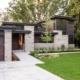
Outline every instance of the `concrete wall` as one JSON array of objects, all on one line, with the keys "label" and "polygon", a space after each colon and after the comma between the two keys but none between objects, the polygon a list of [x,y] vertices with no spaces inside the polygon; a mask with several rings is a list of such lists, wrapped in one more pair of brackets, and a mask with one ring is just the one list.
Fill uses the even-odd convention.
[{"label": "concrete wall", "polygon": [[76,44],[69,44],[68,47],[73,47],[74,49],[75,45]]},{"label": "concrete wall", "polygon": [[25,45],[24,43],[25,47],[25,52],[29,52],[33,50],[34,50],[34,26],[24,26],[24,30],[28,30],[32,32],[29,34],[25,34]]},{"label": "concrete wall", "polygon": [[35,43],[34,46],[35,49],[44,48],[53,48],[54,47],[54,43]]},{"label": "concrete wall", "polygon": [[5,41],[5,51],[4,49],[5,55],[5,61],[12,61],[12,30],[6,30],[4,31],[5,33],[5,39],[4,37]]},{"label": "concrete wall", "polygon": [[68,48],[68,35],[62,35],[62,31],[58,31],[60,30],[56,31],[58,30],[53,31],[58,33],[58,34],[54,36],[54,43],[35,43],[34,47],[37,48],[54,48],[52,47],[57,48],[61,48],[62,44],[63,45],[67,48]]},{"label": "concrete wall", "polygon": [[62,35],[62,31],[55,31],[53,32],[58,32],[58,34],[54,36],[54,44],[55,48],[61,47],[63,44],[67,49],[68,47],[68,35]]}]

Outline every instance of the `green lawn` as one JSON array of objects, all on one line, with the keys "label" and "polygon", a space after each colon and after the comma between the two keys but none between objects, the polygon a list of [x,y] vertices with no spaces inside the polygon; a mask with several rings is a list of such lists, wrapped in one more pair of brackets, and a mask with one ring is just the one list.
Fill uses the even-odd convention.
[{"label": "green lawn", "polygon": [[78,54],[73,53],[75,54],[60,54],[60,56],[55,58],[42,58],[41,60],[45,62],[45,64],[39,64],[37,65],[57,75],[61,77],[66,80],[80,80],[80,54],[76,53]]}]

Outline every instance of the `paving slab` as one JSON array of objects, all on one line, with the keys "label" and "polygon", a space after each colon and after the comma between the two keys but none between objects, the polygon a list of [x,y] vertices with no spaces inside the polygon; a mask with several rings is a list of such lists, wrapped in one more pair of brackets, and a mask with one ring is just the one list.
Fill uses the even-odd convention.
[{"label": "paving slab", "polygon": [[[0,62],[0,80],[64,80],[62,78],[55,75],[35,65],[36,64],[43,63],[43,62],[27,54],[22,52],[21,54],[21,51],[19,55],[19,52],[17,53],[18,57],[22,60],[20,61],[6,62]],[[21,56],[24,55],[23,57]],[[25,56],[27,57],[24,57]]]},{"label": "paving slab", "polygon": [[2,72],[0,72],[0,80],[5,80],[4,73]]},{"label": "paving slab", "polygon": [[21,61],[26,61],[27,63],[34,64],[42,64],[43,62],[33,57],[34,56],[28,55],[30,54],[21,50],[17,51],[19,50],[14,50],[13,52],[20,60]]},{"label": "paving slab", "polygon": [[5,78],[5,80],[63,80],[63,79],[47,71],[42,69],[43,68],[40,68],[37,66],[33,65],[33,66],[24,67],[26,66],[17,68],[6,69],[4,72]]}]

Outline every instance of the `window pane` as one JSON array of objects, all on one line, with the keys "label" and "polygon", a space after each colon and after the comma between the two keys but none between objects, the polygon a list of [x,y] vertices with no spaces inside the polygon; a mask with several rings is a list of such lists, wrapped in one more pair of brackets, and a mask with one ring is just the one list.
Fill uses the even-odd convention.
[{"label": "window pane", "polygon": [[74,39],[73,35],[69,35],[69,44],[74,44]]}]

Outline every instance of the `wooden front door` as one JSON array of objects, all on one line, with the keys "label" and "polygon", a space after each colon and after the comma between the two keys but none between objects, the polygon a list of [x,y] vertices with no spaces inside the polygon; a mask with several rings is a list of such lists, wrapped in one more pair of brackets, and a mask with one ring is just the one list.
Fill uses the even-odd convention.
[{"label": "wooden front door", "polygon": [[23,50],[24,39],[24,35],[22,34],[15,34],[17,33],[13,34],[12,39],[12,49],[15,50]]}]

